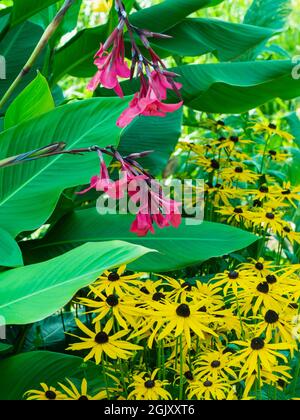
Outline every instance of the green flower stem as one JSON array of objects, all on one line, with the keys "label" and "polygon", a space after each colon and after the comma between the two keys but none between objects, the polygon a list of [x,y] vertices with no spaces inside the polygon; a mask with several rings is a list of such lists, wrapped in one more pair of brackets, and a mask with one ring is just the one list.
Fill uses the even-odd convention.
[{"label": "green flower stem", "polygon": [[61,8],[56,15],[53,20],[48,26],[42,36],[36,47],[21,71],[7,91],[3,97],[0,102],[0,109],[5,105],[12,95],[20,83],[23,79],[31,70],[33,66],[37,59],[48,43],[50,39],[56,31],[59,26],[64,18],[65,15],[75,0],[66,0]]},{"label": "green flower stem", "polygon": [[183,342],[182,333],[180,336],[180,385],[179,396],[179,400],[181,401],[183,400],[184,392],[184,377],[183,366],[184,362],[183,353]]}]

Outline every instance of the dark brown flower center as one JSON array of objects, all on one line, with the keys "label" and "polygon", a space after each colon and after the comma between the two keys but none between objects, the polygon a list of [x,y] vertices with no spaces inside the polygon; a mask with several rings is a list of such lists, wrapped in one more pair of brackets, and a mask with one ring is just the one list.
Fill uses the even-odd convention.
[{"label": "dark brown flower center", "polygon": [[86,401],[90,399],[87,397],[88,396],[82,395],[77,399],[79,400]]},{"label": "dark brown flower center", "polygon": [[214,361],[211,363],[211,367],[214,368],[219,368],[221,365],[220,361],[216,361],[218,360]]},{"label": "dark brown flower center", "polygon": [[141,288],[140,291],[145,294],[147,295],[151,294],[150,293],[146,287],[145,286]]},{"label": "dark brown flower center", "polygon": [[266,294],[269,292],[269,284],[267,282],[264,282],[260,283],[257,287],[257,291],[261,293]]},{"label": "dark brown flower center", "polygon": [[274,130],[278,129],[277,128],[277,126],[275,124],[271,123],[267,126],[271,129]]},{"label": "dark brown flower center", "polygon": [[194,378],[194,377],[191,371],[188,371],[184,373],[185,378],[188,380],[192,381]]},{"label": "dark brown flower center", "polygon": [[286,226],[283,228],[284,232],[289,233],[291,233],[291,229],[288,227]]},{"label": "dark brown flower center", "polygon": [[269,324],[274,324],[279,321],[279,316],[276,312],[272,310],[268,310],[265,315],[265,322]]},{"label": "dark brown flower center", "polygon": [[49,400],[54,400],[56,399],[57,395],[54,391],[48,390],[45,394],[46,398]]},{"label": "dark brown flower center", "polygon": [[154,388],[155,386],[155,381],[153,380],[147,380],[144,384],[145,388],[150,389]]},{"label": "dark brown flower center", "polygon": [[186,318],[190,316],[191,313],[190,310],[189,306],[186,304],[182,304],[177,307],[176,312],[178,316]]},{"label": "dark brown flower center", "polygon": [[208,388],[211,387],[212,387],[213,383],[210,381],[208,380],[204,382],[203,385]]},{"label": "dark brown flower center", "polygon": [[268,193],[269,192],[269,188],[266,186],[261,186],[259,190],[261,193]]},{"label": "dark brown flower center", "polygon": [[94,339],[97,344],[104,344],[108,343],[109,339],[108,335],[104,332],[99,332],[95,337],[95,339]]},{"label": "dark brown flower center", "polygon": [[106,302],[109,306],[114,307],[118,305],[119,303],[119,299],[117,295],[111,295],[107,297]]},{"label": "dark brown flower center", "polygon": [[273,150],[270,150],[269,153],[270,156],[274,156],[274,158],[277,154],[277,152]]},{"label": "dark brown flower center", "polygon": [[274,275],[268,275],[266,278],[268,284],[275,284],[277,281],[277,277]]},{"label": "dark brown flower center", "polygon": [[225,122],[221,120],[218,120],[217,123],[217,125],[223,126],[224,127],[225,126]]},{"label": "dark brown flower center", "polygon": [[110,273],[108,277],[108,280],[112,282],[118,281],[120,278],[120,276],[116,273]]},{"label": "dark brown flower center", "polygon": [[275,217],[274,213],[269,212],[267,213],[266,214],[266,218],[270,220],[274,220],[275,218]]},{"label": "dark brown flower center", "polygon": [[230,271],[228,275],[228,276],[231,280],[235,280],[238,279],[239,275],[240,274],[236,271]]},{"label": "dark brown flower center", "polygon": [[218,170],[220,167],[220,165],[217,160],[213,159],[211,161],[211,167],[216,170]]},{"label": "dark brown flower center", "polygon": [[165,297],[165,295],[164,294],[160,292],[157,292],[153,295],[152,300],[155,301],[160,301],[164,299]]},{"label": "dark brown flower center", "polygon": [[191,291],[192,289],[192,285],[187,282],[184,282],[181,287],[187,291]]},{"label": "dark brown flower center", "polygon": [[258,262],[255,264],[255,268],[260,271],[264,269],[264,265],[260,262]]},{"label": "dark brown flower center", "polygon": [[260,350],[264,348],[265,344],[263,339],[261,338],[254,338],[251,342],[251,346],[252,350]]},{"label": "dark brown flower center", "polygon": [[243,214],[243,209],[237,207],[237,208],[234,209],[234,213],[239,214]]},{"label": "dark brown flower center", "polygon": [[239,141],[239,137],[237,136],[231,136],[230,139],[233,143],[238,143]]},{"label": "dark brown flower center", "polygon": [[280,193],[283,195],[290,195],[291,194],[291,190],[289,189],[285,190],[284,190]]},{"label": "dark brown flower center", "polygon": [[235,168],[235,172],[238,173],[243,173],[243,171],[244,171],[242,167],[239,166]]}]

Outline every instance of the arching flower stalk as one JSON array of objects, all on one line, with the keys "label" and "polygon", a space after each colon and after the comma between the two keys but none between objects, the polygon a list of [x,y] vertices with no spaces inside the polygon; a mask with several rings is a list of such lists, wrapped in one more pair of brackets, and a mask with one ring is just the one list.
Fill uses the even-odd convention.
[{"label": "arching flower stalk", "polygon": [[[183,102],[181,101],[175,104],[167,104],[162,101],[167,100],[167,90],[173,90],[180,97],[179,90],[182,86],[173,80],[179,75],[167,70],[164,63],[152,48],[148,38],[170,38],[168,35],[152,32],[148,30],[138,28],[131,24],[122,1],[116,0],[115,5],[119,19],[117,26],[108,38],[105,43],[100,45],[100,48],[96,54],[94,63],[98,69],[97,73],[87,86],[89,90],[94,91],[100,85],[108,89],[113,89],[119,97],[123,97],[123,92],[119,82],[119,78],[132,80],[135,76],[140,79],[140,90],[134,95],[134,99],[130,102],[129,107],[121,115],[117,122],[118,127],[125,127],[132,122],[134,118],[140,115],[149,116],[164,116],[169,112],[173,112],[177,110],[182,106]],[[130,69],[125,59],[124,30],[127,29],[131,45],[132,56]],[[135,39],[139,39],[144,48],[148,53],[148,59],[143,53]]]}]

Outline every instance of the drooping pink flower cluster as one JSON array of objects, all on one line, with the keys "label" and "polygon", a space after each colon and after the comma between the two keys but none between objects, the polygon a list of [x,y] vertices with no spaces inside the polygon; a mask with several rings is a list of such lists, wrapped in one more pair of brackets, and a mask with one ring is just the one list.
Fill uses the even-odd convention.
[{"label": "drooping pink flower cluster", "polygon": [[[161,229],[169,226],[178,227],[181,223],[181,204],[165,196],[159,183],[152,178],[139,164],[135,159],[142,157],[146,153],[137,154],[133,154],[123,158],[112,146],[109,151],[105,149],[97,149],[100,160],[100,174],[91,178],[90,186],[77,194],[84,194],[93,189],[104,192],[111,198],[115,200],[120,200],[125,197],[129,197],[129,209],[134,209],[136,216],[130,230],[140,236],[146,236],[149,232],[154,233],[154,223]],[[122,176],[119,180],[114,181],[110,178],[107,166],[103,157],[103,152],[115,157],[121,165],[121,172]]]},{"label": "drooping pink flower cluster", "polygon": [[[167,90],[173,90],[180,97],[179,90],[182,86],[178,83],[175,83],[174,78],[179,75],[167,70],[163,62],[151,47],[148,38],[152,37],[159,38],[169,38],[165,35],[151,32],[147,30],[142,30],[132,25],[129,20],[123,4],[120,0],[116,0],[116,7],[119,17],[119,23],[107,40],[104,45],[101,44],[99,51],[96,53],[94,62],[98,69],[97,73],[88,85],[88,89],[93,91],[100,85],[108,89],[113,89],[119,97],[123,97],[123,92],[119,82],[119,78],[125,79],[132,78],[136,76],[140,79],[140,90],[134,95],[134,99],[129,103],[129,108],[125,110],[117,121],[117,125],[122,128],[128,126],[138,115],[149,116],[157,116],[164,117],[168,113],[176,111],[183,105],[182,101],[175,104],[167,104],[162,101],[167,100]],[[125,26],[127,28],[130,37],[132,54],[131,69],[125,60],[124,31]],[[151,61],[143,55],[135,40],[135,35],[139,38],[151,57]]]}]

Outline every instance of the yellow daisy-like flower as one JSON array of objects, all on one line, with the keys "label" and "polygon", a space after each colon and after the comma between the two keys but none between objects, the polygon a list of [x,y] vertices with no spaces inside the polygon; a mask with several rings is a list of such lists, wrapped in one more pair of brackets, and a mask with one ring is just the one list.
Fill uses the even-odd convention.
[{"label": "yellow daisy-like flower", "polygon": [[246,288],[249,283],[250,278],[252,273],[248,273],[244,271],[240,270],[232,270],[230,271],[226,270],[222,273],[217,273],[209,282],[213,282],[215,287],[223,287],[223,292],[226,297],[230,290],[236,297],[241,286]]},{"label": "yellow daisy-like flower", "polygon": [[285,342],[292,342],[292,340],[295,345],[295,342],[292,337],[292,322],[291,318],[286,318],[284,312],[280,311],[279,313],[273,310],[269,309],[264,311],[263,319],[259,323],[255,325],[255,334],[262,337],[263,333],[266,337],[266,339],[269,343],[275,336],[276,341]]},{"label": "yellow daisy-like flower", "polygon": [[203,156],[198,156],[193,159],[197,165],[201,167],[208,173],[209,173],[220,170],[221,164],[220,160],[216,160],[215,158],[211,159]]},{"label": "yellow daisy-like flower", "polygon": [[278,234],[282,231],[282,228],[285,223],[282,218],[282,214],[278,212],[275,212],[270,209],[267,210],[263,209],[259,209],[254,213],[253,212],[252,216],[251,220],[254,226],[258,226],[263,228],[264,229],[270,229],[273,233]]},{"label": "yellow daisy-like flower", "polygon": [[194,303],[198,302],[201,306],[200,310],[204,312],[211,309],[216,310],[224,306],[224,302],[223,298],[220,294],[222,288],[218,287],[214,284],[210,283],[203,283],[196,279],[196,287],[193,291],[193,299]]},{"label": "yellow daisy-like flower", "polygon": [[193,297],[193,291],[195,288],[192,284],[184,280],[180,279],[175,279],[165,275],[160,275],[161,278],[165,280],[164,285],[164,286],[168,287],[168,286],[172,288],[172,290],[168,292],[166,292],[166,296],[170,299],[174,299],[177,303],[177,301],[182,299],[186,300],[188,297],[191,298]]},{"label": "yellow daisy-like flower", "polygon": [[247,207],[248,206],[239,206],[233,207],[229,205],[230,206],[226,206],[222,207],[218,210],[215,211],[225,217],[229,223],[233,222],[235,225],[239,225],[242,223],[247,223],[247,220],[251,219],[251,211],[250,213]]},{"label": "yellow daisy-like flower", "polygon": [[27,400],[43,400],[41,401],[49,400],[47,401],[56,400],[65,400],[68,398],[62,392],[57,390],[55,387],[51,386],[50,387],[44,383],[39,384],[41,385],[42,390],[30,390],[25,393],[24,396]]},{"label": "yellow daisy-like flower", "polygon": [[266,340],[260,337],[256,337],[247,341],[235,341],[234,343],[241,347],[245,348],[241,350],[235,355],[235,361],[242,364],[242,367],[240,371],[240,375],[241,379],[245,375],[248,377],[252,375],[254,371],[258,372],[259,367],[269,372],[272,372],[274,366],[278,366],[278,359],[281,359],[284,363],[288,362],[287,358],[277,350],[291,350],[291,343],[281,343],[271,344]]},{"label": "yellow daisy-like flower", "polygon": [[236,380],[237,376],[233,368],[237,366],[232,360],[232,356],[229,352],[225,352],[212,350],[212,351],[205,353],[201,354],[196,360],[196,365],[195,374],[198,380],[208,376],[214,379],[214,380],[222,378],[227,381],[231,380]]},{"label": "yellow daisy-like flower", "polygon": [[[287,160],[288,159],[292,157],[292,155],[286,152],[279,152],[275,150],[268,150],[267,153],[268,158],[273,161],[278,162],[286,162]],[[260,154],[264,155],[264,151],[260,151]]]},{"label": "yellow daisy-like flower", "polygon": [[188,394],[188,399],[192,400],[195,396],[197,400],[226,400],[228,394],[231,390],[232,386],[224,381],[224,379],[220,379],[214,380],[208,377],[207,379],[196,380],[189,385],[187,390]]},{"label": "yellow daisy-like flower", "polygon": [[137,273],[130,275],[123,275],[126,271],[126,265],[121,265],[116,272],[104,271],[103,275],[99,276],[96,282],[92,285],[98,292],[102,293],[104,292],[107,296],[111,295],[115,293],[119,296],[122,296],[125,292],[134,293],[134,289],[133,286],[142,286],[142,282],[139,280],[145,273]]},{"label": "yellow daisy-like flower", "polygon": [[205,186],[205,192],[209,195],[207,196],[212,197],[213,201],[215,207],[219,207],[221,203],[227,206],[230,206],[230,200],[235,198],[239,198],[241,193],[241,190],[232,186],[229,186],[225,184],[217,183],[214,185],[210,183],[206,183]]},{"label": "yellow daisy-like flower", "polygon": [[86,313],[92,313],[97,316],[93,319],[93,323],[99,322],[103,319],[110,313],[116,321],[122,328],[126,329],[130,326],[136,327],[138,320],[139,316],[145,312],[140,308],[136,308],[137,301],[130,295],[126,298],[124,294],[121,298],[115,294],[110,295],[106,297],[96,289],[90,285],[90,288],[97,300],[94,300],[86,298],[80,298],[79,303],[91,309],[92,310]]},{"label": "yellow daisy-like flower", "polygon": [[261,257],[257,260],[253,259],[249,259],[250,262],[239,265],[239,270],[241,270],[242,271],[244,275],[252,276],[260,278],[264,278],[272,274],[272,270],[274,267],[274,263],[271,261],[267,261],[263,258]]},{"label": "yellow daisy-like flower", "polygon": [[[203,312],[201,312],[201,303],[194,304],[173,302],[164,301],[160,302],[152,301],[150,305],[156,311],[151,314],[151,319],[152,325],[156,324],[156,325],[152,332],[147,345],[151,348],[153,340],[157,337],[158,342],[168,336],[177,337],[182,335],[186,338],[187,346],[190,348],[192,344],[191,339],[191,332],[193,331],[199,338],[204,339],[206,334],[217,336],[215,332],[207,325],[214,320],[214,319]],[[146,319],[144,326],[140,326],[140,335],[148,329],[149,329],[149,320]]]},{"label": "yellow daisy-like flower", "polygon": [[248,190],[249,195],[250,194],[253,194],[255,199],[258,200],[262,201],[265,200],[273,200],[276,195],[277,192],[276,187],[272,186],[268,186],[267,184],[264,184],[260,186],[259,189]]},{"label": "yellow daisy-like flower", "polygon": [[67,395],[67,399],[70,400],[102,400],[107,399],[107,391],[103,390],[98,393],[94,396],[93,397],[88,394],[88,387],[87,380],[84,378],[81,383],[80,392],[75,385],[71,380],[67,379],[66,378],[67,383],[68,381],[69,387],[61,383],[59,383],[59,385],[65,393]]},{"label": "yellow daisy-like flower", "polygon": [[250,170],[245,168],[245,166],[241,163],[234,162],[230,168],[226,168],[222,170],[222,177],[225,181],[230,182],[237,182],[250,183],[250,184],[254,183],[259,179],[260,175]]},{"label": "yellow daisy-like flower", "polygon": [[126,341],[120,340],[120,339],[129,334],[127,330],[118,332],[117,334],[110,335],[113,325],[113,320],[110,320],[102,330],[99,322],[95,324],[95,332],[86,327],[79,319],[76,319],[77,327],[89,337],[86,338],[80,337],[73,334],[68,334],[81,340],[81,343],[77,343],[71,344],[67,350],[75,351],[90,350],[88,354],[83,360],[86,361],[94,358],[98,365],[101,361],[104,353],[110,358],[115,359],[120,358],[125,360],[132,356],[132,351],[141,350],[142,346],[138,346]]},{"label": "yellow daisy-like flower", "polygon": [[296,203],[300,201],[300,187],[292,187],[290,182],[284,182],[282,186],[283,187],[276,187],[277,197],[277,199],[281,202],[285,201],[287,200],[294,208],[298,208],[297,207]]},{"label": "yellow daisy-like flower", "polygon": [[163,388],[168,385],[168,381],[162,381],[155,379],[159,370],[160,369],[156,369],[150,376],[145,371],[137,375],[134,375],[133,379],[133,383],[128,386],[134,388],[132,392],[129,394],[128,399],[145,400],[169,400],[173,398],[170,393]]},{"label": "yellow daisy-like flower", "polygon": [[288,142],[292,142],[294,140],[294,136],[289,133],[279,129],[276,125],[267,121],[263,122],[257,123],[253,125],[252,130],[257,133],[265,133],[269,135],[269,136],[276,135],[288,141]]},{"label": "yellow daisy-like flower", "polygon": [[253,387],[256,382],[261,389],[264,384],[268,384],[280,389],[282,387],[278,384],[287,384],[292,377],[288,372],[291,368],[288,366],[282,366],[278,365],[272,367],[272,372],[262,368],[259,376],[256,370],[252,374],[247,376],[245,382],[245,389],[243,394],[243,398],[247,398]]},{"label": "yellow daisy-like flower", "polygon": [[[287,305],[289,301],[282,295],[282,291],[275,287],[266,280],[261,282],[253,281],[248,283],[246,288],[238,293],[238,299],[241,313],[246,315],[252,312],[255,316],[262,310],[272,310],[278,312],[280,311],[282,306]],[[233,300],[233,307],[235,307],[235,303]]]},{"label": "yellow daisy-like flower", "polygon": [[112,7],[113,3],[113,0],[92,0],[93,5],[92,8],[94,12],[101,12],[106,13],[110,11]]},{"label": "yellow daisy-like flower", "polygon": [[282,228],[281,232],[279,232],[279,236],[290,241],[293,246],[294,244],[295,243],[300,244],[300,232],[297,232],[293,230],[292,226],[288,223],[285,223],[287,224],[283,227]]},{"label": "yellow daisy-like flower", "polygon": [[241,145],[241,146],[254,143],[252,140],[246,139],[243,138],[236,135],[231,135],[230,137],[226,138],[225,137],[221,138],[222,140],[223,141],[219,141],[218,149],[228,149],[229,152],[238,146]]}]

